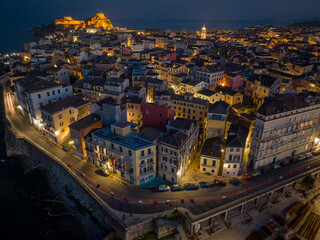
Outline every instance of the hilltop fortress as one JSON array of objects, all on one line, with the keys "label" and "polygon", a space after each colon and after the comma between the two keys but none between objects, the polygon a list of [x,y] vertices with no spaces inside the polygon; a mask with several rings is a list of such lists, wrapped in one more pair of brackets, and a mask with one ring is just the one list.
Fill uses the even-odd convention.
[{"label": "hilltop fortress", "polygon": [[92,18],[85,19],[84,21],[79,20],[75,20],[71,17],[70,16],[64,17],[59,17],[55,18],[55,22],[54,23],[57,27],[70,28],[76,30],[78,30],[83,29],[88,27],[93,28],[98,28],[96,29],[102,28],[105,30],[111,30],[114,28],[109,19],[100,11],[99,13],[95,13],[97,14]]}]

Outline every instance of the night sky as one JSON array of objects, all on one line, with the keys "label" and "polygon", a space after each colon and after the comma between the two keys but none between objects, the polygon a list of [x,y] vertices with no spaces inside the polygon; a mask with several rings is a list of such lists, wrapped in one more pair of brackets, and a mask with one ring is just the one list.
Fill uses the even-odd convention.
[{"label": "night sky", "polygon": [[23,49],[23,41],[30,41],[30,37],[21,35],[21,33],[27,33],[30,28],[54,22],[54,18],[60,16],[70,16],[78,20],[94,16],[98,9],[102,10],[111,21],[114,26],[123,27],[130,29],[139,29],[156,28],[162,30],[170,29],[179,30],[183,29],[190,30],[199,30],[205,23],[208,29],[237,29],[257,25],[288,25],[296,21],[312,20],[316,18],[320,19],[320,0],[203,0],[111,0],[1,0],[0,9],[0,27],[2,32],[0,40],[0,53],[9,53]]},{"label": "night sky", "polygon": [[1,1],[0,18],[2,24],[8,21],[47,23],[51,21],[57,16],[71,16],[77,19],[93,16],[98,8],[102,10],[111,20],[128,20],[132,19],[183,20],[220,21],[233,21],[270,19],[275,20],[298,20],[311,19],[315,17],[320,17],[320,0],[218,0],[141,0],[50,0],[8,0]]}]

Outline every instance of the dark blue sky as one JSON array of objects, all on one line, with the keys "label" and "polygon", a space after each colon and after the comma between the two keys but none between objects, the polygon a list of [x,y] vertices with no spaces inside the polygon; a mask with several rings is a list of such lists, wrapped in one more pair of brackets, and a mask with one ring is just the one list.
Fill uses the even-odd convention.
[{"label": "dark blue sky", "polygon": [[0,16],[1,23],[8,21],[22,22],[27,23],[31,22],[46,23],[54,19],[55,16],[71,16],[78,19],[82,19],[85,17],[93,16],[98,8],[104,11],[107,16],[112,20],[116,21],[120,20],[139,19],[195,20],[208,21],[234,21],[271,19],[274,20],[293,20],[310,19],[316,17],[320,17],[320,0],[111,0],[19,0],[7,0],[1,1]]}]

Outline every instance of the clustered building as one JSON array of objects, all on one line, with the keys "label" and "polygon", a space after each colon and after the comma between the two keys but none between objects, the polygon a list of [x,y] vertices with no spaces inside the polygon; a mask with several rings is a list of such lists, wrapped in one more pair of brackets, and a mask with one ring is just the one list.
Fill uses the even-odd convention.
[{"label": "clustered building", "polygon": [[[158,178],[177,184],[186,174],[191,163],[198,160],[199,171],[214,176],[238,176],[251,170],[256,171],[285,163],[296,156],[310,151],[316,147],[319,127],[320,98],[317,93],[319,89],[320,51],[320,40],[319,29],[296,27],[254,27],[241,30],[207,30],[204,25],[199,33],[179,31],[131,30],[115,28],[101,12],[94,17],[81,22],[68,17],[55,19],[56,32],[35,41],[25,42],[23,51],[13,56],[1,56],[8,61],[15,76],[13,83],[18,107],[26,120],[52,141],[62,145],[70,142],[73,146],[73,152],[90,163],[109,171],[131,184],[144,185]],[[194,157],[199,152],[200,159]]]}]

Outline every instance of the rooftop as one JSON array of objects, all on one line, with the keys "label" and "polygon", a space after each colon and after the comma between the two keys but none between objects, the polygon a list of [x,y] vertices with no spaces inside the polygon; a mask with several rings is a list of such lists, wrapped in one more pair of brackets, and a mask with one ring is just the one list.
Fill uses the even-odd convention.
[{"label": "rooftop", "polygon": [[31,93],[41,91],[52,88],[54,88],[62,85],[57,83],[41,79],[35,76],[27,76],[27,77],[14,81],[15,84],[18,84],[22,86],[27,92]]},{"label": "rooftop", "polygon": [[187,140],[188,136],[182,132],[178,130],[175,130],[170,132],[167,135],[160,139],[159,140],[160,143],[163,143],[171,146],[177,149],[180,149],[183,145],[186,140]]},{"label": "rooftop", "polygon": [[77,95],[73,95],[75,96],[70,96],[58,101],[53,102],[43,106],[40,106],[40,109],[48,113],[53,114],[59,112],[63,110],[71,107],[74,108],[78,108],[85,105],[89,104],[89,102],[84,100],[79,96]]},{"label": "rooftop", "polygon": [[101,120],[100,116],[97,114],[91,114],[69,125],[69,128],[72,129],[79,131],[80,131],[88,127]]},{"label": "rooftop", "polygon": [[228,112],[229,104],[224,101],[218,101],[213,104],[210,104],[209,111],[209,113],[221,114],[225,114],[225,116]]},{"label": "rooftop", "polygon": [[214,137],[212,138],[206,139],[203,146],[201,153],[201,155],[204,155],[219,158],[221,157],[221,151],[222,139],[219,137]]}]

